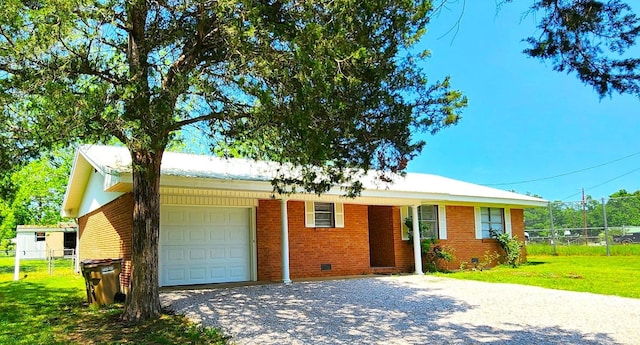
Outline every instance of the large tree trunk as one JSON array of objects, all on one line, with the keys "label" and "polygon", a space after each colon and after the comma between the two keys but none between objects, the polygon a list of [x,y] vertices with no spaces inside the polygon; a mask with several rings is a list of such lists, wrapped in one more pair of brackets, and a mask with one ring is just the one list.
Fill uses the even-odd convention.
[{"label": "large tree trunk", "polygon": [[138,322],[161,316],[161,308],[159,296],[159,267],[158,262],[159,240],[160,202],[159,189],[160,185],[160,167],[163,153],[163,149],[132,149],[133,185],[134,204],[133,215],[132,256],[132,271],[131,288],[127,297],[122,319],[131,322]]}]

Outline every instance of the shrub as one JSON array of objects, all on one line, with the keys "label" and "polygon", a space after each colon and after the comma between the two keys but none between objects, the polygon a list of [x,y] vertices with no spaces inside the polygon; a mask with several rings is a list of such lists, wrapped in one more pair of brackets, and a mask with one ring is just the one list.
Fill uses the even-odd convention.
[{"label": "shrub", "polygon": [[[421,253],[425,263],[424,268],[430,272],[434,272],[438,270],[438,261],[451,262],[455,260],[455,251],[453,247],[438,244],[437,238],[422,238],[420,241]],[[420,233],[424,233],[428,230],[428,226],[419,221]],[[405,218],[405,225],[411,229],[412,227],[412,218]],[[409,230],[409,243],[413,244],[413,232]]]},{"label": "shrub", "polygon": [[511,237],[508,233],[499,233],[491,228],[490,232],[491,236],[497,239],[501,247],[505,252],[506,256],[506,260],[509,265],[514,268],[520,264],[521,256],[521,251],[524,243],[518,240],[516,236]]}]

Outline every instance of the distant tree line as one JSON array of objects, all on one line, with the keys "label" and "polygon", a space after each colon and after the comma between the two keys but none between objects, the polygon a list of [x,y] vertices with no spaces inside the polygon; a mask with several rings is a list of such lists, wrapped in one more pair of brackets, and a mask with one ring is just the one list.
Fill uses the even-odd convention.
[{"label": "distant tree line", "polygon": [[[586,228],[602,228],[604,225],[604,215],[602,201],[587,195],[584,201],[568,202],[563,202],[557,201],[550,203],[551,211],[553,218],[553,226],[557,229],[576,229],[585,227],[585,217],[586,219]],[[622,229],[623,227],[636,226],[640,226],[640,190],[631,193],[622,188],[605,199],[605,208],[608,227]],[[549,208],[535,208],[525,210],[525,228],[532,230],[551,229],[551,220]]]}]

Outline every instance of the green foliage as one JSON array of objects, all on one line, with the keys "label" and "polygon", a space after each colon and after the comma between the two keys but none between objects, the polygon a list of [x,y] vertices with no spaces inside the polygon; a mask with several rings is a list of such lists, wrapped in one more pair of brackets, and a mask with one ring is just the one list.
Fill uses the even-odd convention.
[{"label": "green foliage", "polygon": [[16,223],[12,208],[5,200],[0,199],[0,239],[9,239],[15,237]]},{"label": "green foliage", "polygon": [[630,193],[623,189],[611,194],[606,204],[607,218],[608,225],[612,227],[620,227],[633,225],[634,226],[640,226],[640,190]]},{"label": "green foliage", "polygon": [[5,251],[6,254],[6,252],[14,250],[16,246],[17,245],[10,240],[12,239],[7,239],[9,238],[5,239],[0,239],[0,251]]},{"label": "green foliage", "polygon": [[496,238],[502,249],[505,251],[506,257],[505,256],[506,261],[511,267],[516,268],[520,264],[524,242],[518,240],[517,236],[513,236],[513,237],[506,233],[502,232],[498,232],[492,229],[489,230],[492,237]]},{"label": "green foliage", "polygon": [[[430,237],[426,237],[425,234],[429,234],[430,230],[429,225],[424,222],[418,221],[418,225],[419,233],[421,237],[421,245],[423,254],[427,252],[431,249],[431,245],[436,243],[437,239]],[[404,219],[404,224],[409,230],[407,234],[409,243],[413,244],[413,222],[412,217],[408,217]]]},{"label": "green foliage", "polygon": [[50,225],[62,221],[60,214],[60,207],[64,195],[71,166],[72,158],[71,150],[58,151],[50,155],[31,162],[12,176],[12,182],[16,189],[16,193],[12,204],[13,212],[17,224]]},{"label": "green foliage", "polygon": [[[628,226],[640,226],[640,190],[630,193],[623,189],[610,195],[605,204],[607,217],[607,223],[611,230]],[[574,229],[584,228],[584,221],[583,206],[582,202],[552,202],[551,205],[555,229],[569,228]],[[544,229],[544,231],[536,233],[537,236],[550,236],[550,230],[551,226],[549,212],[549,208],[533,208],[531,209],[525,209],[524,213],[526,229]],[[592,198],[588,194],[585,198],[584,211],[586,218],[588,228],[604,228],[604,217],[601,201]]]},{"label": "green foliage", "polygon": [[[182,127],[195,124],[210,136],[215,151],[291,163],[303,167],[300,176],[281,176],[273,182],[275,190],[286,193],[292,185],[316,192],[326,191],[332,185],[352,181],[348,168],[378,169],[400,173],[425,144],[414,132],[434,133],[457,122],[467,99],[451,88],[449,78],[431,83],[417,64],[423,59],[411,49],[424,33],[431,11],[430,1],[373,3],[352,1],[261,3],[238,1],[173,2],[170,9],[156,2],[111,1],[79,5],[71,1],[43,1],[34,6],[11,0],[1,25],[6,38],[0,44],[11,49],[1,49],[4,91],[6,122],[20,126],[7,126],[6,139],[17,146],[66,139],[103,140],[115,136],[128,147],[162,152]],[[356,193],[361,187],[355,181],[345,192]],[[322,167],[322,174],[309,167]]]},{"label": "green foliage", "polygon": [[[2,144],[9,151],[29,155],[41,147],[50,147],[60,142],[105,141],[115,136],[132,154],[134,208],[148,211],[134,214],[133,238],[150,238],[133,244],[134,271],[143,256],[156,255],[159,232],[159,192],[157,186],[163,152],[182,129],[193,125],[206,132],[216,152],[226,153],[237,147],[237,154],[288,164],[298,169],[282,169],[272,181],[274,193],[287,194],[302,191],[323,193],[338,185],[347,196],[357,196],[362,189],[358,174],[375,168],[382,172],[380,178],[387,181],[392,174],[404,172],[409,161],[420,153],[426,142],[418,133],[435,133],[458,122],[468,99],[451,87],[449,77],[432,83],[418,64],[423,59],[413,48],[425,31],[432,10],[431,1],[286,1],[282,2],[222,1],[174,1],[170,3],[139,0],[78,1],[64,0],[29,2],[6,0],[0,20],[0,91]],[[133,284],[142,282],[129,300],[138,310],[127,309],[127,319],[136,320],[159,315],[160,305],[156,287],[145,282],[157,280],[157,270],[134,272]],[[151,291],[139,294],[153,301],[135,298],[142,287]]]},{"label": "green foliage", "polygon": [[531,46],[524,51],[527,55],[551,62],[555,70],[562,72],[575,73],[582,82],[594,88],[601,97],[614,93],[629,94],[640,96],[640,58],[632,56],[637,53],[636,45],[640,36],[640,18],[633,11],[632,7],[623,0],[561,0],[555,1],[535,0],[531,10],[540,20],[538,27],[540,34],[536,37],[530,37],[526,40]]},{"label": "green foliage", "polygon": [[10,178],[12,193],[4,199],[0,199],[0,239],[7,239],[15,237],[16,225],[26,224],[31,225],[53,225],[63,220],[60,214],[60,207],[65,191],[72,161],[72,152],[70,148],[42,155],[39,159],[30,162],[13,173]]},{"label": "green foliage", "polygon": [[[455,248],[445,245],[439,244],[437,239],[429,237],[430,238],[421,238],[420,242],[421,252],[427,271],[433,272],[438,270],[438,264],[442,261],[448,263],[455,260]],[[420,234],[424,234],[429,233],[429,226],[421,222],[418,222],[420,231]],[[413,222],[411,216],[404,219],[404,224],[412,230]],[[414,240],[413,231],[408,231],[408,242],[412,245]]]}]

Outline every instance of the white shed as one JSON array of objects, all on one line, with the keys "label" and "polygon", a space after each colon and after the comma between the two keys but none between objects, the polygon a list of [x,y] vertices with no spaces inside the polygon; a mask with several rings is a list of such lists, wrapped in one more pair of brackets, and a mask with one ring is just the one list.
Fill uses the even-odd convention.
[{"label": "white shed", "polygon": [[70,257],[75,254],[77,241],[77,224],[73,223],[62,223],[53,226],[17,225],[16,248],[16,252],[20,252],[19,255],[22,259],[44,259],[50,257]]}]

